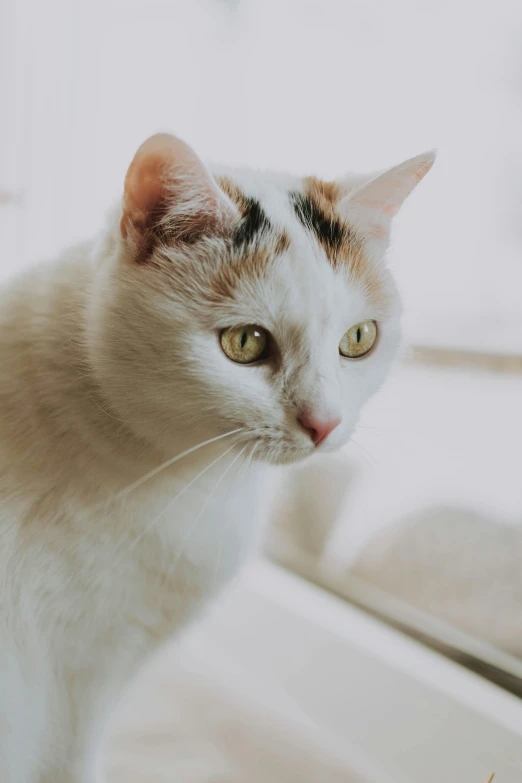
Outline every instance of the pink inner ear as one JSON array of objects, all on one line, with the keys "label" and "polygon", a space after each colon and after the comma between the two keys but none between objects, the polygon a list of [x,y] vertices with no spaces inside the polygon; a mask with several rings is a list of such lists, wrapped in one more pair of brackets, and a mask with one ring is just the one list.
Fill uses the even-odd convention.
[{"label": "pink inner ear", "polygon": [[172,227],[177,228],[180,236],[186,235],[199,229],[216,227],[227,216],[233,217],[235,209],[218,187],[203,163],[192,149],[182,140],[167,134],[157,134],[144,142],[138,150],[128,170],[125,181],[121,227],[122,236],[126,238],[129,233],[143,235],[163,219],[167,213],[172,213]]},{"label": "pink inner ear", "polygon": [[173,166],[176,158],[174,139],[166,134],[159,134],[146,140],[138,150],[128,170],[125,181],[123,203],[123,213],[121,221],[121,230],[123,237],[127,236],[129,224],[141,234],[150,226],[151,219],[159,210],[166,197],[165,181],[168,170]]}]

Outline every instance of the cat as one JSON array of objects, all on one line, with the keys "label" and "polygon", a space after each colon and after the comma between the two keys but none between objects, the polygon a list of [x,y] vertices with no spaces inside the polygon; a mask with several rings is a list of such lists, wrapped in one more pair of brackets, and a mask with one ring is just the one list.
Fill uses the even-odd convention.
[{"label": "cat", "polygon": [[183,628],[234,575],[258,539],[260,497],[266,465],[285,465],[342,447],[351,435],[361,407],[383,381],[400,344],[400,301],[385,259],[392,217],[433,163],[434,153],[426,153],[378,175],[335,182],[207,167],[185,141],[160,133],[140,146],[126,174],[122,200],[95,241],[77,245],[51,264],[43,264],[9,282],[0,294],[0,639],[0,780],[4,783],[89,783],[93,780],[95,751],[107,714],[139,666],[167,637]]}]

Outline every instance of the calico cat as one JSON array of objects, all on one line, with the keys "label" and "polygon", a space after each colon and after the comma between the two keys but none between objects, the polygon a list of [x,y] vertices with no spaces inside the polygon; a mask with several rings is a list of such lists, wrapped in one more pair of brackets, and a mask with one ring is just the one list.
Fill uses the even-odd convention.
[{"label": "calico cat", "polygon": [[161,134],[148,139],[137,152],[126,176],[123,197],[97,241],[74,247],[53,263],[39,266],[6,285],[0,295],[0,776],[1,783],[87,783],[93,779],[93,753],[110,707],[143,660],[172,633],[182,628],[238,569],[258,536],[257,493],[266,464],[286,464],[338,448],[348,441],[362,406],[383,381],[399,347],[400,302],[385,260],[392,217],[435,159],[433,152],[421,155],[377,176],[330,182],[223,169],[211,172],[188,145],[173,136]]}]

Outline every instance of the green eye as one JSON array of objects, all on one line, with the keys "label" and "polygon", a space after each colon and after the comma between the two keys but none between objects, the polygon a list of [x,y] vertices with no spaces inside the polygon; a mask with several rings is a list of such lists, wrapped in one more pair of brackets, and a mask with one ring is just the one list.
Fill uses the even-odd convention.
[{"label": "green eye", "polygon": [[377,336],[377,325],[375,321],[369,320],[357,324],[353,326],[345,333],[340,342],[339,347],[340,354],[348,358],[360,358],[367,354],[375,344]]},{"label": "green eye", "polygon": [[268,332],[261,327],[253,325],[248,325],[243,327],[234,327],[226,329],[221,332],[220,339],[222,350],[228,358],[237,363],[248,364],[252,363],[264,358],[268,355],[269,345],[269,339]]}]

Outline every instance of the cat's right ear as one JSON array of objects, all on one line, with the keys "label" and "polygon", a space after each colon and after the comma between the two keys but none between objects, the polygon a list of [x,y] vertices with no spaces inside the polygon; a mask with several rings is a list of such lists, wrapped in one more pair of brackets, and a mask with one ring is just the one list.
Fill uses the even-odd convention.
[{"label": "cat's right ear", "polygon": [[204,235],[223,231],[226,225],[237,216],[237,208],[220,189],[204,164],[190,147],[180,139],[167,134],[157,134],[145,141],[137,151],[126,175],[120,226],[122,236],[132,250],[135,260],[141,263],[146,262],[154,248],[155,242],[168,238],[169,242],[192,242]]},{"label": "cat's right ear", "polygon": [[359,230],[361,236],[366,237],[366,242],[382,252],[387,246],[390,234],[391,222],[400,209],[404,201],[432,167],[436,156],[435,150],[431,150],[408,160],[374,177],[367,182],[352,190],[340,201],[339,210],[349,223]]}]

